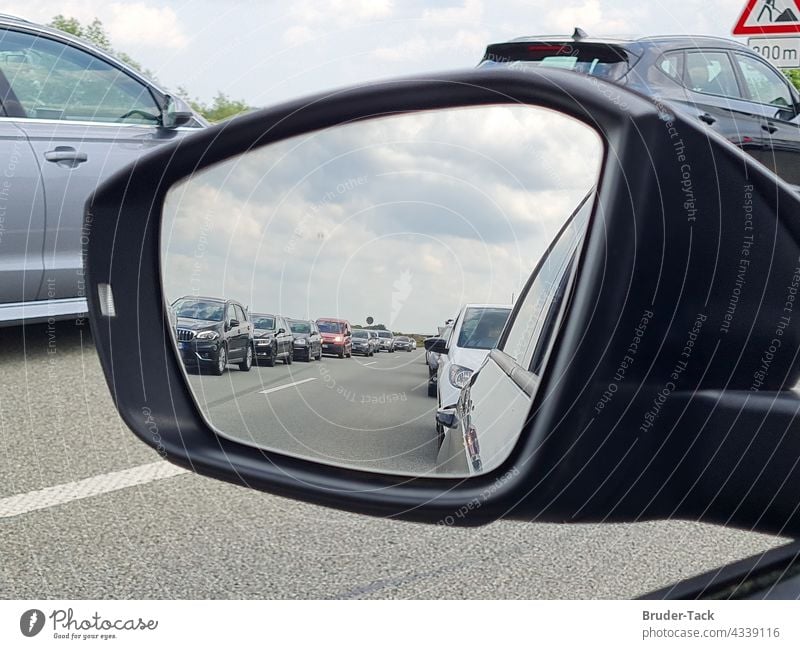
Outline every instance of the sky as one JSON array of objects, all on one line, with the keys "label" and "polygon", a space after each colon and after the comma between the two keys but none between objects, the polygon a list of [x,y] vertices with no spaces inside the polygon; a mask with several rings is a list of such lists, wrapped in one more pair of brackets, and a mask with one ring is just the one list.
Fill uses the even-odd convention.
[{"label": "sky", "polygon": [[97,17],[104,23],[115,48],[127,52],[155,74],[159,83],[168,88],[185,87],[191,95],[207,101],[219,91],[255,106],[266,106],[315,92],[381,78],[475,66],[487,44],[523,35],[570,33],[577,24],[591,35],[688,33],[729,36],[746,0],[492,0],[282,0],[169,1],[141,0],[130,2],[99,0],[7,0],[1,11],[44,23],[59,13],[87,22]]},{"label": "sky", "polygon": [[597,179],[601,154],[600,137],[589,127],[557,113],[530,106],[484,106],[378,118],[330,128],[263,147],[196,174],[168,192],[162,227],[162,264],[167,303],[185,295],[236,298],[254,313],[276,313],[297,318],[340,317],[362,325],[369,315],[395,332],[432,333],[466,303],[509,304],[517,297],[543,251]]}]

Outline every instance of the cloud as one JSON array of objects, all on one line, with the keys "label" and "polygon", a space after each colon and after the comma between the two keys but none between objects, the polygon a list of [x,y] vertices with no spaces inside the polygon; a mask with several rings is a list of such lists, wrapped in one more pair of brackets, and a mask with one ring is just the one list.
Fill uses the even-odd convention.
[{"label": "cloud", "polygon": [[122,50],[135,46],[143,46],[171,49],[182,49],[188,44],[189,39],[184,30],[178,15],[171,7],[157,6],[144,2],[104,2],[100,0],[32,0],[28,2],[11,1],[3,4],[3,11],[29,20],[45,24],[58,14],[75,18],[85,24],[97,18],[102,22],[110,38],[113,48]]},{"label": "cloud", "polygon": [[[550,111],[524,106],[487,107],[417,113],[354,123],[309,134],[259,149],[202,172],[171,191],[165,209],[163,228],[165,284],[169,300],[184,294],[218,295],[240,299],[255,310],[301,317],[337,314],[357,321],[369,315],[405,331],[425,331],[454,314],[463,302],[507,302],[521,287],[544,249],[596,179],[600,140],[587,127]],[[398,284],[402,290],[402,306],[397,303]]]}]

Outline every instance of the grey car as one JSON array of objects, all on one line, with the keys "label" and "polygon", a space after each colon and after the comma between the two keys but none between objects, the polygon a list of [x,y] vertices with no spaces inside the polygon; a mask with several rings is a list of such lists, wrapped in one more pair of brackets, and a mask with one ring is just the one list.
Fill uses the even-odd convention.
[{"label": "grey car", "polygon": [[82,221],[87,197],[108,177],[154,148],[208,125],[184,103],[153,84],[134,69],[88,43],[63,32],[8,16],[0,16],[0,326],[18,323],[78,318],[86,311],[82,249],[92,225]]}]

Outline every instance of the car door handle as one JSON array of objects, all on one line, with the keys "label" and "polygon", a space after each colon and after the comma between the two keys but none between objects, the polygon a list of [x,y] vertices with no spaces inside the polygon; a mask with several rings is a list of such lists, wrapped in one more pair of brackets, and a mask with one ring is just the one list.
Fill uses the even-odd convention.
[{"label": "car door handle", "polygon": [[775,133],[778,129],[778,127],[773,124],[774,123],[768,122],[763,124],[762,124],[761,128],[771,134]]},{"label": "car door handle", "polygon": [[67,146],[57,146],[54,150],[45,152],[44,156],[47,161],[57,163],[63,166],[74,167],[88,160],[88,154],[77,151],[75,148]]},{"label": "car door handle", "polygon": [[717,120],[712,115],[707,112],[702,114],[698,116],[700,120],[709,125],[710,125],[714,124]]}]

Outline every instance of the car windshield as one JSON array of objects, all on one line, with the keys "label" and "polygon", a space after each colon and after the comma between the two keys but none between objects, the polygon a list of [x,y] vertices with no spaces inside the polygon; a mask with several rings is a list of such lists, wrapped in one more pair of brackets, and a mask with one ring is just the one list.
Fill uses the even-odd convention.
[{"label": "car windshield", "polygon": [[407,337],[404,336],[400,336],[395,339],[399,342],[408,342],[411,340]]},{"label": "car windshield", "polygon": [[379,331],[378,330],[377,335],[382,338],[391,338],[392,334],[388,331]]},{"label": "car windshield", "polygon": [[292,333],[301,334],[310,334],[311,330],[310,324],[306,322],[299,322],[293,321],[289,323]]},{"label": "car windshield", "polygon": [[473,307],[466,310],[457,343],[457,347],[476,349],[491,349],[496,345],[510,313],[511,308],[481,307]]},{"label": "car windshield", "polygon": [[361,330],[356,330],[352,332],[352,337],[357,338],[369,338],[369,336],[368,332]]},{"label": "car windshield", "polygon": [[275,328],[275,318],[271,316],[254,316],[253,320],[253,324],[256,329],[267,330],[271,330]]},{"label": "car windshield", "polygon": [[514,67],[522,70],[543,67],[552,67],[570,70],[584,74],[611,80],[622,78],[629,68],[625,55],[620,49],[600,44],[591,46],[583,45],[579,48],[572,43],[541,43],[521,42],[519,43],[508,43],[490,46],[484,59],[480,62],[479,67]]},{"label": "car windshield", "polygon": [[318,321],[318,327],[320,332],[327,333],[342,333],[343,324],[337,322],[323,321]]},{"label": "car windshield", "polygon": [[224,312],[224,303],[192,299],[190,300],[183,300],[174,305],[175,314],[179,317],[191,319],[213,321],[222,321]]}]

